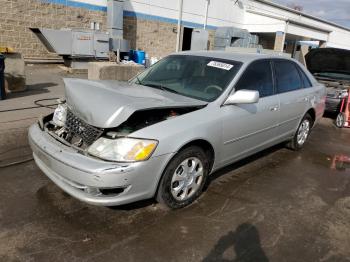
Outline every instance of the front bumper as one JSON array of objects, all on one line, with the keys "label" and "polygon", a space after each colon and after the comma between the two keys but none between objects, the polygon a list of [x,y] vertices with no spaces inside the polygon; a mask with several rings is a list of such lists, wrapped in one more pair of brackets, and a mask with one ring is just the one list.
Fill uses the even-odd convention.
[{"label": "front bumper", "polygon": [[[29,140],[33,153],[34,159],[39,168],[58,186],[63,190],[72,196],[80,200],[94,205],[111,206],[121,205],[153,197],[156,191],[159,179],[166,165],[174,154],[168,154],[156,157],[151,157],[148,161],[127,164],[108,162],[83,155],[72,148],[64,145],[45,132],[40,129],[38,124],[33,124],[29,130]],[[108,192],[107,194],[101,192]]]}]

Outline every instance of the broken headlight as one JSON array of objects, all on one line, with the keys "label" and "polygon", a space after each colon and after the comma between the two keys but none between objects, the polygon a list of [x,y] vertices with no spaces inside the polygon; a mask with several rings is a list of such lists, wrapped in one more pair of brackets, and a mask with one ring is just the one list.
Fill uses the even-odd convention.
[{"label": "broken headlight", "polygon": [[109,139],[107,138],[100,138],[90,146],[88,150],[88,153],[99,158],[106,160],[120,162],[132,162],[143,161],[149,159],[156,147],[158,143],[156,140],[150,140],[130,138]]},{"label": "broken headlight", "polygon": [[53,121],[54,125],[61,127],[63,127],[65,125],[67,114],[67,105],[65,104],[59,104],[57,108],[55,109],[52,121]]}]

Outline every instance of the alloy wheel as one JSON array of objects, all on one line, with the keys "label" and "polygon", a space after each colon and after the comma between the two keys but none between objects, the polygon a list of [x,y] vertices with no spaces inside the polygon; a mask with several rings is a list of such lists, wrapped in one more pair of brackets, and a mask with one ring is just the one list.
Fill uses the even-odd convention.
[{"label": "alloy wheel", "polygon": [[192,196],[199,190],[201,185],[203,181],[204,175],[203,164],[199,159],[195,157],[185,159],[176,169],[172,177],[171,186],[171,193],[174,198],[179,201],[184,201],[188,199]]},{"label": "alloy wheel", "polygon": [[339,113],[337,116],[336,121],[336,126],[340,128],[342,128],[344,125],[344,119],[345,121],[344,115],[343,113]]},{"label": "alloy wheel", "polygon": [[300,126],[298,130],[297,137],[297,142],[300,146],[304,144],[306,141],[309,134],[310,128],[310,121],[308,119],[304,119]]}]

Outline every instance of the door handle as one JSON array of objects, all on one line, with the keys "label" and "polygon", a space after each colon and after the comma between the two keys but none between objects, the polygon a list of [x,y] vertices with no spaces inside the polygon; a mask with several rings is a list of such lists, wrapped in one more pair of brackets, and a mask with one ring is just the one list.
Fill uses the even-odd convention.
[{"label": "door handle", "polygon": [[308,96],[307,98],[306,96],[303,100],[306,102],[310,101],[309,100]]},{"label": "door handle", "polygon": [[278,111],[279,107],[280,106],[273,106],[269,108],[271,112],[272,111]]}]

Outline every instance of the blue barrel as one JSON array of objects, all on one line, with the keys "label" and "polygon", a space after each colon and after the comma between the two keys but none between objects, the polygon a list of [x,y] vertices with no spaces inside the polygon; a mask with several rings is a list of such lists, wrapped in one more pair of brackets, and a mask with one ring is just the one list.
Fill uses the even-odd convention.
[{"label": "blue barrel", "polygon": [[135,50],[133,54],[133,61],[139,64],[145,65],[145,51],[139,51]]},{"label": "blue barrel", "polygon": [[0,100],[2,100],[6,99],[5,84],[5,79],[4,75],[5,67],[5,56],[4,56],[0,54]]}]

